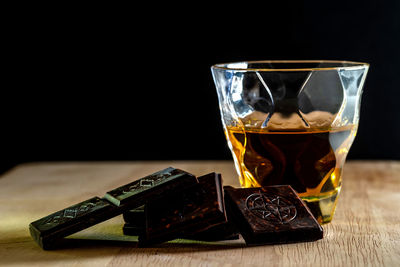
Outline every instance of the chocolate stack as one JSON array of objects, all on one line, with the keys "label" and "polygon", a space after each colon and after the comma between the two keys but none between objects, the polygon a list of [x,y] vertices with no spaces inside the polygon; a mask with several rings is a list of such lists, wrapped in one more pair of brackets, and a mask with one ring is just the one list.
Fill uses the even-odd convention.
[{"label": "chocolate stack", "polygon": [[320,240],[324,234],[321,227],[308,209],[290,186],[274,186],[259,188],[235,188],[228,186],[223,187],[221,175],[216,173],[211,173],[197,178],[188,172],[170,167],[110,191],[106,193],[103,198],[95,197],[57,212],[31,223],[29,227],[33,239],[44,249],[52,249],[57,247],[63,238],[79,231],[116,216],[122,214],[125,221],[122,232],[126,235],[139,235],[139,246],[149,246],[178,238],[208,241],[212,241],[238,239],[240,233],[248,245],[272,244]]}]

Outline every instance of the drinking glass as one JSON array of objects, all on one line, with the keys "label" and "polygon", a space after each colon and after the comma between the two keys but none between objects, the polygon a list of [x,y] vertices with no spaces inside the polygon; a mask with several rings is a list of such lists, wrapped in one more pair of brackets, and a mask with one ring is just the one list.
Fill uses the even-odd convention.
[{"label": "drinking glass", "polygon": [[305,202],[320,223],[326,223],[332,220],[341,186],[343,166],[357,131],[362,90],[369,66],[367,63],[343,61],[248,61],[213,65],[211,69],[217,91],[222,122],[227,141],[232,154],[242,187],[253,187],[290,184]]}]

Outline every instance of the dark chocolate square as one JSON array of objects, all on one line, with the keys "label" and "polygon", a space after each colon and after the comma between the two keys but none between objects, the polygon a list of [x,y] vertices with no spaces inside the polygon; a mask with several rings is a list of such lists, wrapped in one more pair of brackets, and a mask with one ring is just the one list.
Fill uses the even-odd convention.
[{"label": "dark chocolate square", "polygon": [[293,242],[314,241],[323,238],[323,230],[304,203],[290,186],[271,186],[259,188],[225,188],[225,196],[228,218],[233,220],[248,245],[289,243]]}]

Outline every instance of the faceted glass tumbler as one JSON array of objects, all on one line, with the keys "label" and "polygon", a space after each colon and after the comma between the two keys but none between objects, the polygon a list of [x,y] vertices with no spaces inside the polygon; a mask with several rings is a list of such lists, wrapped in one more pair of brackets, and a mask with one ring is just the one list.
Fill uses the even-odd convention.
[{"label": "faceted glass tumbler", "polygon": [[213,65],[211,69],[217,91],[221,116],[225,134],[239,175],[240,182],[243,187],[253,187],[288,184],[292,186],[306,203],[320,223],[326,223],[332,220],[341,186],[342,172],[346,157],[356,135],[358,124],[362,90],[369,66],[365,63],[342,61],[251,61]]}]

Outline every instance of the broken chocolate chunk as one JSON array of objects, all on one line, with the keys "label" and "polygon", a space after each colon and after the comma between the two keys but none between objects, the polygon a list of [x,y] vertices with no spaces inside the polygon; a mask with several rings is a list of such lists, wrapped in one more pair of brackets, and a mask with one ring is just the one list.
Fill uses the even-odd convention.
[{"label": "broken chocolate chunk", "polygon": [[145,207],[146,223],[146,228],[144,233],[139,236],[139,245],[143,246],[147,246],[151,244],[159,243],[181,237],[195,234],[219,224],[226,223],[226,216],[224,204],[222,185],[222,179],[220,174],[211,173],[198,178],[199,184],[188,189],[179,194],[169,194],[154,201],[148,202]]}]

